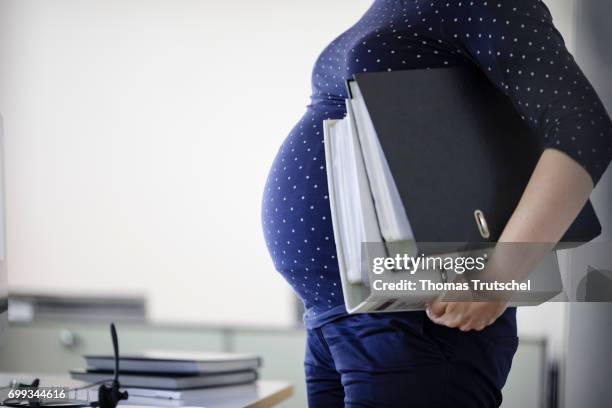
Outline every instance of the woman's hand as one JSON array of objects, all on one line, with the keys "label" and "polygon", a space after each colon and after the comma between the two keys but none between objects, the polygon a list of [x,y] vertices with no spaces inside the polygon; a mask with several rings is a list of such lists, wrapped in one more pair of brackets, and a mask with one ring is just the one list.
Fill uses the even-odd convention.
[{"label": "woman's hand", "polygon": [[[515,254],[512,245],[504,247],[495,257],[485,271],[488,281],[500,280],[504,281],[515,280],[522,281],[542,259],[546,252],[551,250],[560,240],[586,203],[593,188],[593,182],[589,174],[574,160],[560,151],[547,148],[542,155],[534,171],[518,205],[499,239],[499,243],[518,243],[519,255]],[[459,298],[460,302],[446,301],[442,298],[431,303],[426,310],[429,317],[434,323],[463,330],[481,330],[496,321],[508,306],[507,302],[500,299],[488,302],[473,302],[474,298]]]},{"label": "woman's hand", "polygon": [[480,331],[495,322],[503,313],[507,307],[507,302],[500,301],[484,302],[463,301],[457,302],[447,302],[436,300],[427,307],[426,311],[427,315],[434,323],[452,328],[457,328],[463,331],[469,331],[473,330]]}]

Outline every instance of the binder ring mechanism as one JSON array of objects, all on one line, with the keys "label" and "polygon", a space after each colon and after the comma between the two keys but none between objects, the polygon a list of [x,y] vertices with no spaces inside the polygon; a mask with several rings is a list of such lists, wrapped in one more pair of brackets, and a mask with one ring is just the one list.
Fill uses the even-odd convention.
[{"label": "binder ring mechanism", "polygon": [[490,238],[490,233],[486,219],[482,210],[478,209],[474,211],[474,215],[476,222],[477,226],[481,236],[486,239]]}]

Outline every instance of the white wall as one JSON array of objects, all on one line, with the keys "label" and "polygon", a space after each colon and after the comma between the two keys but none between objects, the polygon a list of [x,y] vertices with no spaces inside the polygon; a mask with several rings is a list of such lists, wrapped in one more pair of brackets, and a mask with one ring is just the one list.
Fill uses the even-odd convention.
[{"label": "white wall", "polygon": [[288,324],[295,316],[289,288],[274,271],[262,238],[259,211],[265,176],[278,147],[308,102],[311,66],[321,49],[362,14],[370,2],[351,0],[291,2],[280,0],[223,2],[208,0],[1,0],[0,5],[0,111],[5,116],[9,283],[11,290],[58,293],[143,293],[149,296],[154,320],[202,321],[213,323]]}]

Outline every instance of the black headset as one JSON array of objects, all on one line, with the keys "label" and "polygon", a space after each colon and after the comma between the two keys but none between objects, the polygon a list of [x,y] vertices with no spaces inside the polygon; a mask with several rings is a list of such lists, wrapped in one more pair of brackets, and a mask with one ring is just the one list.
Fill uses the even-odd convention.
[{"label": "black headset", "polygon": [[98,390],[98,401],[91,404],[93,407],[106,408],[116,408],[120,400],[128,400],[128,391],[120,391],[119,374],[119,349],[117,333],[114,323],[111,323],[110,327],[114,353],[114,376],[110,385],[105,383],[100,386]]}]

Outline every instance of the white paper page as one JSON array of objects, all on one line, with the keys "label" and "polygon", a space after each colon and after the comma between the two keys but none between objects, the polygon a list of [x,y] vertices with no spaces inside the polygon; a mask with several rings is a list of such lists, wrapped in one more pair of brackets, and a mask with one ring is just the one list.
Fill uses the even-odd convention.
[{"label": "white paper page", "polygon": [[339,194],[340,186],[345,182],[340,174],[336,172],[342,168],[335,161],[341,160],[340,155],[337,151],[340,150],[337,130],[334,126],[341,121],[333,120],[326,120],[323,125],[324,129],[325,154],[330,205],[334,232],[336,244],[337,255],[342,283],[343,294],[346,301],[353,298],[349,287],[349,283],[361,283],[360,277],[356,276],[348,277],[350,255],[346,239],[347,232],[346,227],[346,216],[343,210],[343,204],[341,198],[342,194]]},{"label": "white paper page", "polygon": [[336,185],[338,212],[342,237],[342,243],[346,257],[346,273],[350,282],[354,283],[361,282],[360,263],[360,243],[363,238],[362,228],[361,206],[359,200],[358,182],[354,160],[354,149],[347,126],[347,120],[341,120],[332,129],[333,140],[334,168],[336,176]]},{"label": "white paper page", "polygon": [[362,95],[355,81],[351,83],[351,91],[354,98],[350,102],[354,111],[355,121],[358,132],[366,170],[369,179],[381,233],[386,241],[395,241],[414,240],[414,235],[397,188],[368,112]]}]

